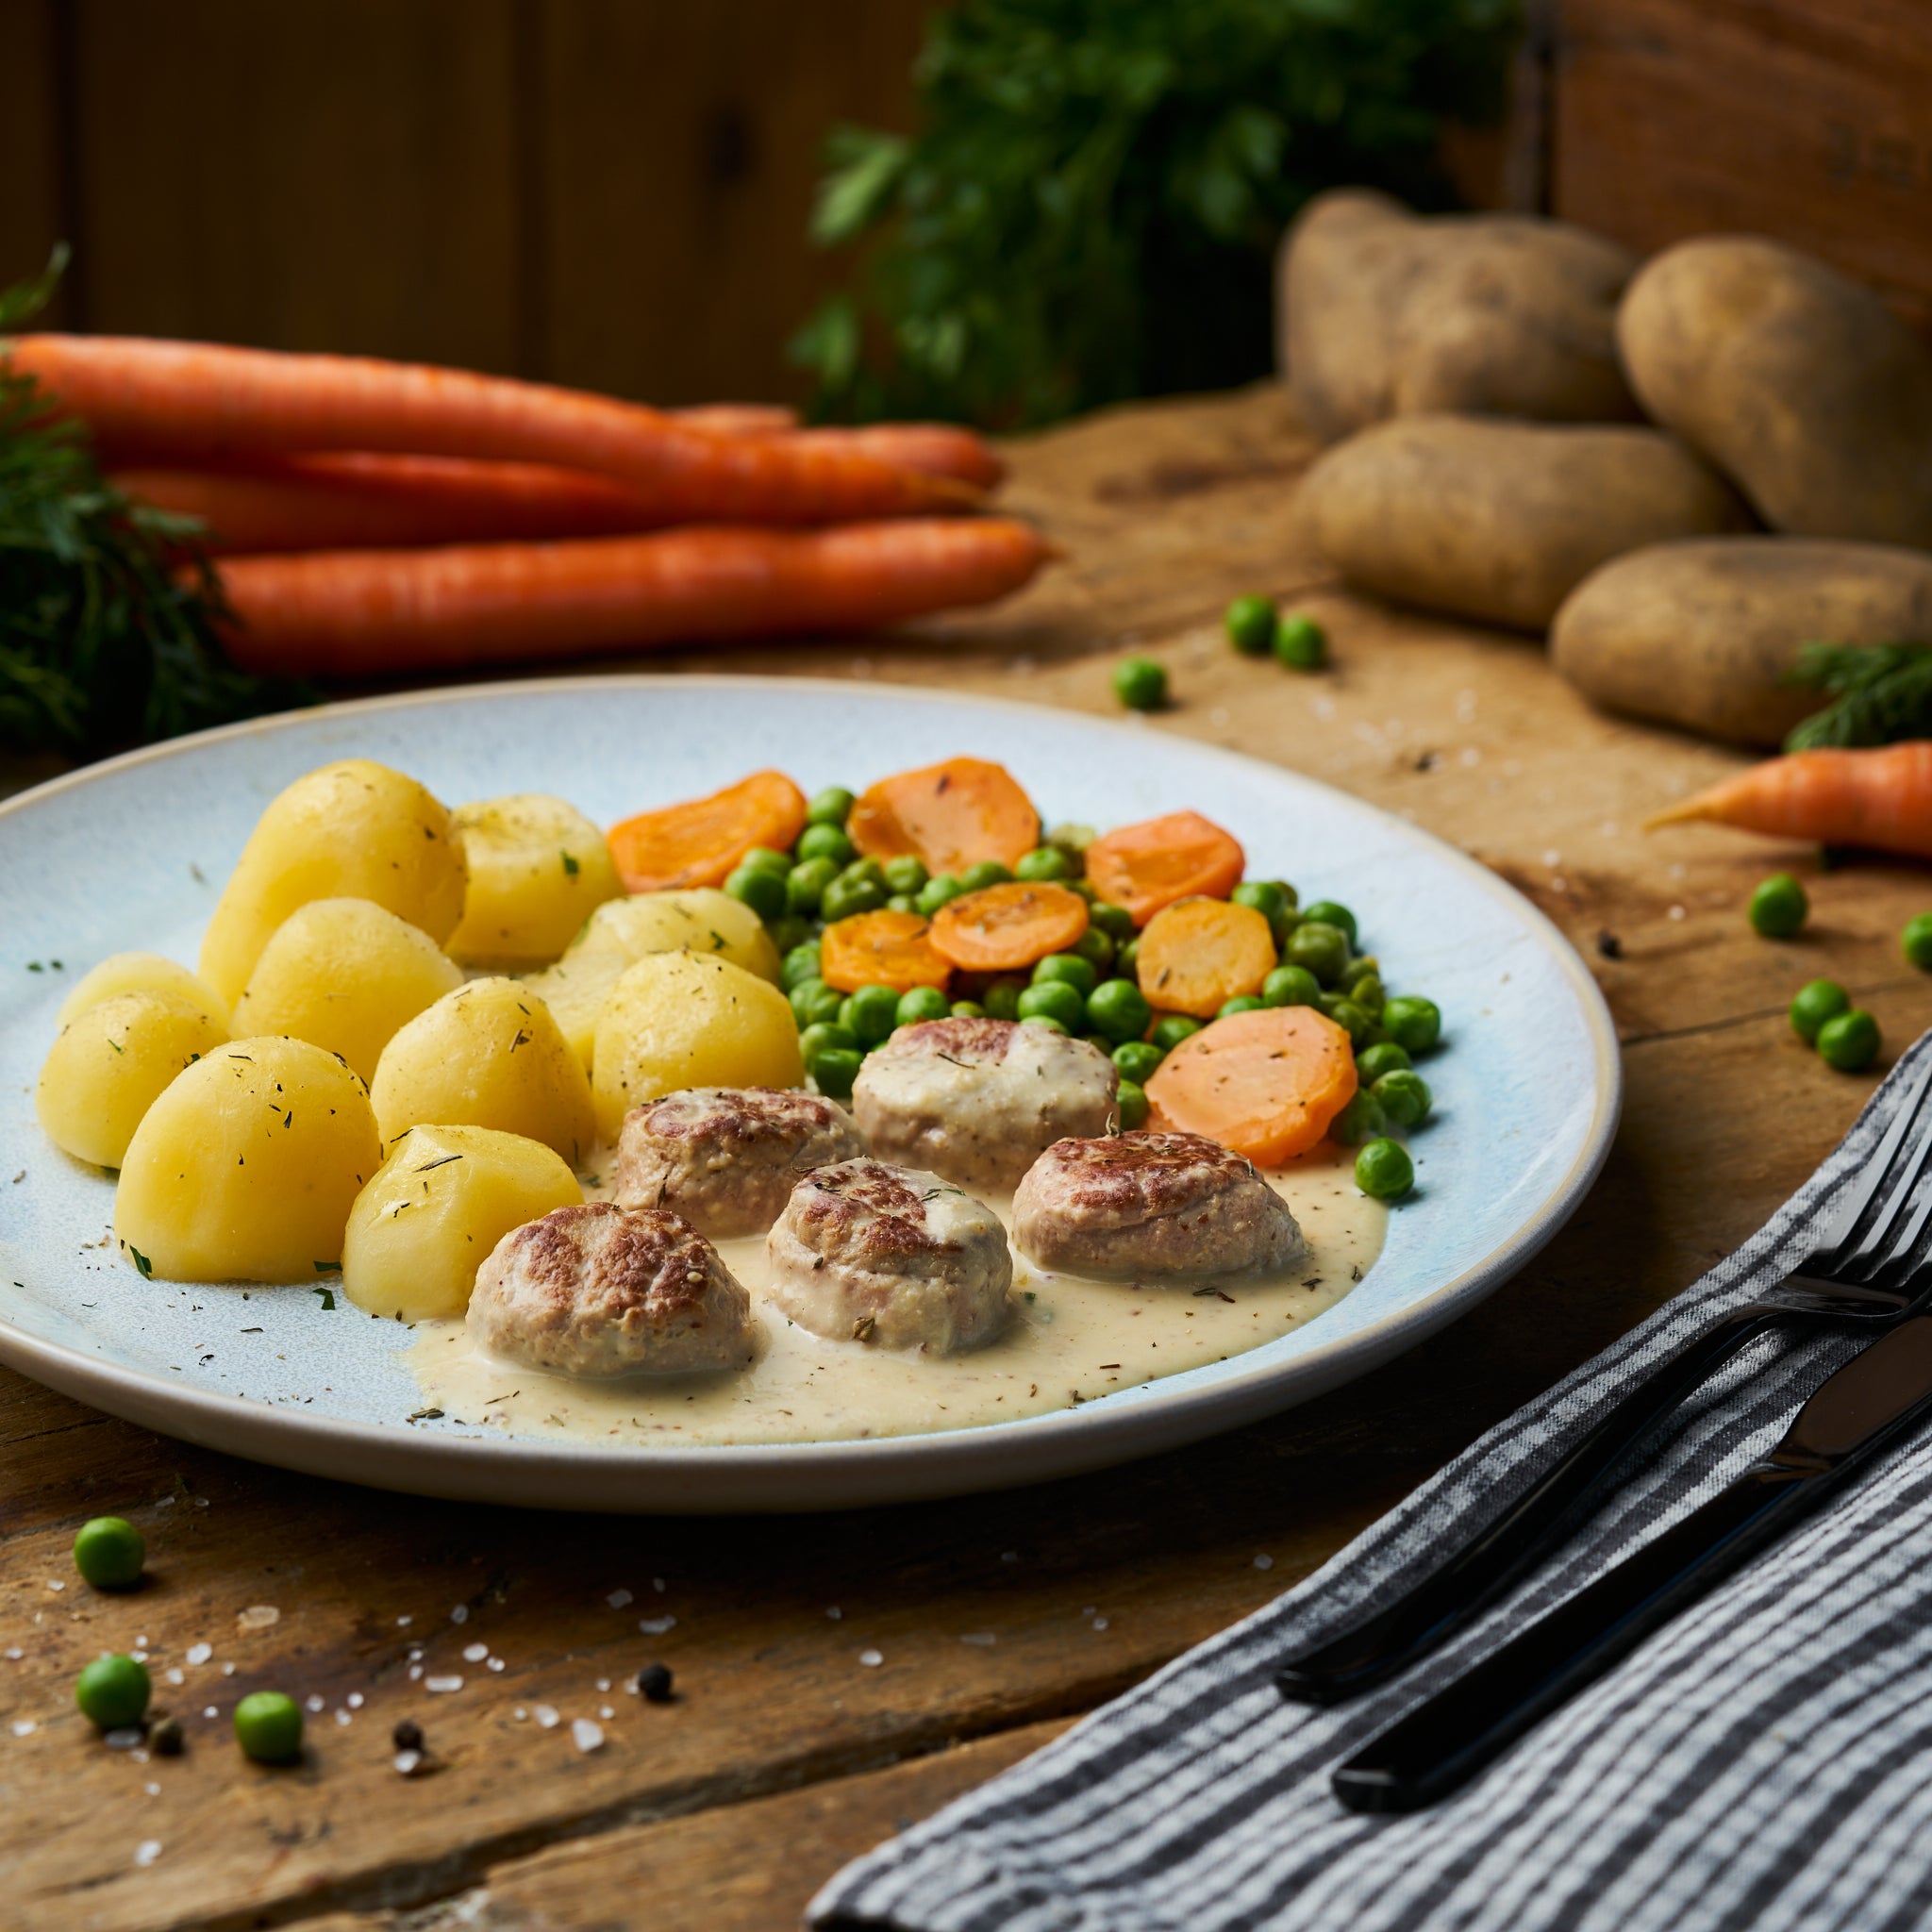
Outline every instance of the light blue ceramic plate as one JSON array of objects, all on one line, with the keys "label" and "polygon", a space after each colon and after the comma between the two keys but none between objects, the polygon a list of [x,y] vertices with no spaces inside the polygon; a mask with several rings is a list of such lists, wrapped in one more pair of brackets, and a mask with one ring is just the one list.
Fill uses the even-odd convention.
[{"label": "light blue ceramic plate", "polygon": [[[1606,1158],[1620,1107],[1619,1054],[1602,996],[1573,949],[1537,910],[1476,862],[1422,831],[1303,776],[1132,724],[897,688],[681,675],[507,684],[345,705],[190,738],[88,769],[0,807],[0,1360],[113,1414],[205,1445],[308,1472],[424,1493],[544,1506],[634,1511],[795,1509],[926,1497],[1042,1480],[1177,1446],[1283,1408],[1356,1376],[1442,1326],[1522,1266],[1574,1211]],[[1393,986],[1427,990],[1444,1008],[1452,1046],[1427,1066],[1441,1113],[1417,1141],[1421,1187],[1392,1217],[1384,1254],[1353,1292],[1304,1327],[1237,1357],[1042,1416],[949,1433],[806,1445],[607,1451],[400,1419],[419,1404],[395,1324],[331,1315],[304,1289],[191,1291],[142,1281],[108,1240],[112,1183],[47,1144],[35,1123],[31,1093],[59,1000],[78,971],[118,949],[157,949],[192,964],[215,897],[263,805],[291,779],[329,758],[365,755],[410,772],[448,801],[525,790],[564,794],[603,823],[777,765],[810,791],[962,753],[1000,758],[1026,785],[1047,818],[1117,824],[1186,806],[1204,809],[1243,840],[1252,870],[1352,904]]]}]

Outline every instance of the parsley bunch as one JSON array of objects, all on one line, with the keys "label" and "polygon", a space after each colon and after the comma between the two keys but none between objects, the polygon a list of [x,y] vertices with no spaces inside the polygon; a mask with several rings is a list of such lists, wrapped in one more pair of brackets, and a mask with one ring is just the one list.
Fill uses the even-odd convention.
[{"label": "parsley bunch", "polygon": [[1798,661],[1788,681],[1824,693],[1829,701],[1789,732],[1783,748],[1788,752],[1823,748],[1876,746],[1905,740],[1932,738],[1932,647],[1910,642],[1855,647],[1816,641],[1801,646]]}]

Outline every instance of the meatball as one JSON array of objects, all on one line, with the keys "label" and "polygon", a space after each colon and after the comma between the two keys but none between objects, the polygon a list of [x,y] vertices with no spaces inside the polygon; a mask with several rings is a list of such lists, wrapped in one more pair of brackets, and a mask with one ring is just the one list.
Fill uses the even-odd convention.
[{"label": "meatball", "polygon": [[921,1348],[947,1354],[974,1348],[993,1339],[1007,1319],[1012,1263],[1004,1228],[991,1210],[933,1174],[858,1159],[820,1169],[798,1183],[766,1243],[771,1262],[770,1299],[787,1316],[820,1335],[899,1349]]},{"label": "meatball", "polygon": [[833,1102],[802,1091],[758,1088],[709,1088],[683,1091],[630,1110],[622,1125],[615,1175],[615,1199],[625,1207],[668,1208],[710,1240],[766,1233],[782,1210],[796,1180],[808,1170],[865,1155],[866,1146],[848,1115]]},{"label": "meatball", "polygon": [[471,1338],[493,1352],[536,1369],[587,1376],[739,1369],[748,1365],[755,1350],[749,1296],[707,1241],[675,1213],[592,1202],[560,1208],[505,1235],[479,1270],[466,1318]]},{"label": "meatball", "polygon": [[1238,1274],[1290,1267],[1305,1254],[1304,1235],[1286,1203],[1244,1158],[1202,1135],[1137,1131],[1110,1138],[1062,1140],[1041,1156],[1021,1183],[1014,1201],[1014,1240],[1021,1253],[1042,1267],[1117,1278]]},{"label": "meatball", "polygon": [[1043,1150],[1063,1137],[1102,1135],[1109,1124],[1118,1092],[1119,1072],[1102,1050],[1044,1026],[981,1018],[948,1018],[902,1027],[862,1063],[854,1090],[853,1108],[861,1130],[878,1158],[931,1171],[964,1187],[1005,1191],[1014,1187]]}]

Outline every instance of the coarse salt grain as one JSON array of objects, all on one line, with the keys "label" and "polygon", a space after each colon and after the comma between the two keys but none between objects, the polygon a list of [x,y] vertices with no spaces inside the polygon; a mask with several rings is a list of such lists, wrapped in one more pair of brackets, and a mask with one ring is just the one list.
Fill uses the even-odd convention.
[{"label": "coarse salt grain", "polygon": [[9,1660],[20,1660],[24,1656],[24,1650],[18,1646],[8,1647],[5,1656]]},{"label": "coarse salt grain", "polygon": [[601,1719],[608,1721],[614,1718],[615,1713],[613,1708],[608,1705],[600,1707],[598,1715]]},{"label": "coarse salt grain", "polygon": [[641,1633],[650,1636],[662,1635],[675,1626],[677,1620],[675,1615],[667,1614],[663,1616],[640,1620],[638,1627]]},{"label": "coarse salt grain", "polygon": [[280,1621],[281,1611],[273,1605],[254,1605],[244,1608],[236,1616],[237,1628],[243,1631],[254,1631],[272,1627]]},{"label": "coarse salt grain", "polygon": [[1263,1572],[1272,1570],[1274,1563],[1273,1556],[1263,1552],[1255,1556],[1253,1559],[1253,1566],[1256,1570]]},{"label": "coarse salt grain", "polygon": [[479,1662],[485,1659],[489,1654],[488,1644],[481,1642],[474,1642],[464,1648],[462,1655],[465,1660],[471,1662]]},{"label": "coarse salt grain", "polygon": [[174,1686],[181,1686],[185,1681],[185,1674],[181,1668],[177,1666],[169,1668],[164,1674],[165,1681]]},{"label": "coarse salt grain", "polygon": [[862,1667],[873,1668],[881,1666],[884,1661],[883,1654],[875,1649],[869,1648],[859,1653],[858,1660]]},{"label": "coarse salt grain", "polygon": [[152,1797],[159,1795],[160,1788],[158,1783],[150,1782],[143,1785],[144,1793]]},{"label": "coarse salt grain", "polygon": [[652,1586],[655,1592],[663,1593],[667,1587],[665,1579],[654,1575],[652,1579]]},{"label": "coarse salt grain", "polygon": [[461,1690],[465,1679],[459,1674],[425,1676],[423,1680],[425,1691],[433,1693],[453,1693]]},{"label": "coarse salt grain", "polygon": [[573,1740],[579,1752],[588,1753],[601,1748],[605,1741],[605,1734],[599,1724],[588,1719],[577,1719],[573,1722],[571,1728]]},{"label": "coarse salt grain", "polygon": [[423,1760],[423,1753],[413,1750],[406,1750],[396,1754],[392,1760],[393,1770],[405,1776],[410,1776],[417,1771]]},{"label": "coarse salt grain", "polygon": [[1092,1620],[1091,1627],[1095,1632],[1104,1631],[1109,1627],[1109,1620],[1104,1616],[1097,1616]]},{"label": "coarse salt grain", "polygon": [[500,1657],[491,1656],[486,1658],[486,1668],[493,1673],[500,1673],[506,1669],[505,1659]]},{"label": "coarse salt grain", "polygon": [[516,1707],[513,1711],[513,1719],[518,1722],[525,1722],[528,1717],[528,1710],[523,1707]]},{"label": "coarse salt grain", "polygon": [[607,1677],[601,1677],[595,1680],[595,1688],[601,1692],[608,1692],[611,1687],[611,1680]]},{"label": "coarse salt grain", "polygon": [[221,1666],[221,1672],[224,1676],[231,1676],[235,1674],[236,1666],[232,1661],[225,1661]]},{"label": "coarse salt grain", "polygon": [[58,1592],[63,1591],[65,1587],[64,1582],[58,1579],[48,1579],[47,1584],[48,1590]]},{"label": "coarse salt grain", "polygon": [[408,1675],[411,1681],[417,1681],[422,1679],[424,1675],[423,1667],[419,1664],[413,1664],[408,1667]]},{"label": "coarse salt grain", "polygon": [[325,1707],[325,1700],[320,1694],[312,1693],[305,1701],[307,1708],[312,1713],[320,1713]]},{"label": "coarse salt grain", "polygon": [[992,1646],[996,1641],[996,1634],[988,1630],[961,1634],[960,1642],[976,1646]]},{"label": "coarse salt grain", "polygon": [[333,1714],[335,1723],[341,1726],[348,1726],[353,1721],[352,1713],[344,1707],[338,1707]]},{"label": "coarse salt grain", "polygon": [[825,1614],[830,1621],[840,1621],[842,1617],[842,1609],[837,1606],[827,1607]]},{"label": "coarse salt grain", "polygon": [[413,1619],[410,1614],[398,1615],[395,1621],[397,1627],[408,1627],[412,1623]]},{"label": "coarse salt grain", "polygon": [[534,1707],[535,1719],[541,1726],[547,1729],[555,1727],[559,1721],[559,1714],[556,1708],[547,1705],[539,1705]]},{"label": "coarse salt grain", "polygon": [[218,1717],[218,1708],[211,1705],[204,1707],[203,1716],[207,1719],[212,1720]]},{"label": "coarse salt grain", "polygon": [[450,1610],[450,1621],[459,1625],[467,1622],[470,1613],[468,1606],[463,1604],[458,1604]]},{"label": "coarse salt grain", "polygon": [[12,1722],[10,1727],[12,1734],[16,1737],[25,1737],[32,1734],[37,1728],[36,1721],[29,1719],[19,1719]]},{"label": "coarse salt grain", "polygon": [[365,1701],[364,1695],[358,1691],[353,1691],[347,1694],[345,1702],[352,1710],[361,1708]]},{"label": "coarse salt grain", "polygon": [[197,1666],[208,1663],[212,1655],[212,1645],[204,1641],[192,1645],[185,1654],[185,1660],[189,1665]]},{"label": "coarse salt grain", "polygon": [[626,1589],[620,1588],[609,1592],[606,1600],[608,1606],[614,1609],[621,1609],[628,1606],[633,1600],[633,1593]]},{"label": "coarse salt grain", "polygon": [[108,1749],[118,1751],[132,1750],[141,1744],[144,1736],[143,1730],[138,1726],[117,1726],[103,1733],[102,1740]]},{"label": "coarse salt grain", "polygon": [[149,1840],[137,1844],[133,1857],[133,1861],[137,1867],[144,1868],[153,1864],[160,1856],[162,1847],[159,1841]]}]

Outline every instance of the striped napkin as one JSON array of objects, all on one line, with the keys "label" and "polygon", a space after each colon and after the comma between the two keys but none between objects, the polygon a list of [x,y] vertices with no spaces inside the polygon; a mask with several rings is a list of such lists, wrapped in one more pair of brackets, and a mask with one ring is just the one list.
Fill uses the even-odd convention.
[{"label": "striped napkin", "polygon": [[1883,1134],[1907,1075],[1932,1049],[1931,1033],[1910,1049],[1824,1166],[1745,1245],[1631,1334],[1491,1432],[1296,1590],[1184,1657],[1018,1767],[846,1868],[813,1901],[810,1923],[945,1932],[1209,1932],[1252,1927],[1390,1932],[1394,1928],[1595,1928],[1614,1932],[1916,1926],[1932,1911],[1932,1433],[1898,1447],[1784,1542],[1692,1607],[1442,1805],[1410,1816],[1363,1817],[1342,1809],[1328,1785],[1335,1765],[1440,1684],[1716,1491],[1774,1444],[1810,1391],[1860,1344],[1853,1337],[1766,1338],[1706,1389],[1586,1529],[1509,1602],[1394,1683],[1334,1710],[1288,1705],[1270,1682],[1276,1660],[1383,1600],[1442,1541],[1495,1515],[1643,1365],[1769,1285],[1807,1251],[1807,1231]]}]

